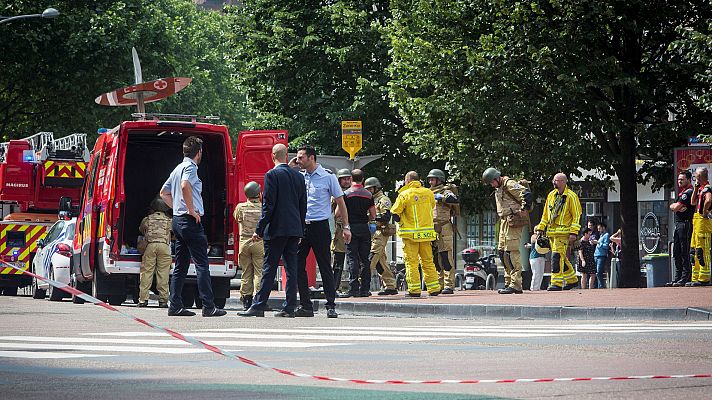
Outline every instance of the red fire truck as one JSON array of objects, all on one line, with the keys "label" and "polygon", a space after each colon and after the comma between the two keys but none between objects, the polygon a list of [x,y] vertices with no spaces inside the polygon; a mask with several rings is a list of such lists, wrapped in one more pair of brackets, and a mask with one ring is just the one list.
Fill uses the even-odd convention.
[{"label": "red fire truck", "polygon": [[[147,213],[151,200],[156,197],[173,168],[182,161],[182,142],[189,136],[197,136],[203,139],[203,155],[198,174],[203,183],[203,196],[205,211],[202,221],[209,244],[209,265],[216,305],[222,308],[230,294],[229,281],[235,276],[237,268],[238,226],[231,214],[237,202],[246,201],[242,189],[246,183],[253,180],[262,184],[264,174],[272,167],[271,150],[276,143],[287,143],[287,131],[240,131],[235,152],[226,126],[208,123],[195,116],[148,114],[135,114],[139,120],[122,122],[119,126],[100,134],[91,153],[79,211],[77,233],[74,239],[73,273],[78,288],[114,305],[122,304],[129,294],[137,302],[141,256],[136,249],[140,222]],[[196,295],[195,270],[192,264],[182,295],[185,307],[201,302]]]},{"label": "red fire truck", "polygon": [[[61,198],[67,198],[76,202],[79,198],[89,153],[86,147],[86,134],[75,134],[55,139],[52,132],[41,132],[27,138],[0,144],[0,202],[20,211],[9,213],[0,222],[0,258],[26,270],[32,265],[32,260],[37,250],[37,241],[45,236],[46,231],[57,219]],[[0,290],[7,295],[15,295],[19,288],[31,286],[32,278],[6,266],[0,268]]]}]

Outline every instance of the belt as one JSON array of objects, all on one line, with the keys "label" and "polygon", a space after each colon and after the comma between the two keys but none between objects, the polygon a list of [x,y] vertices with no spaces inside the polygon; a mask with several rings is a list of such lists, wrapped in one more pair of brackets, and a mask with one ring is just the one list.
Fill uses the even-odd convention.
[{"label": "belt", "polygon": [[323,219],[325,220],[307,221],[309,220],[305,221],[305,224],[308,225],[322,223],[327,222],[328,224],[328,219]]}]

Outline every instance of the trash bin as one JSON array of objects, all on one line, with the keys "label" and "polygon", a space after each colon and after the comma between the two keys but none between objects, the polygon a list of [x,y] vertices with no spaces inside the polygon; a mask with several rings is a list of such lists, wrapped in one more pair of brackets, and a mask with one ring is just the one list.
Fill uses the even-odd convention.
[{"label": "trash bin", "polygon": [[669,264],[669,254],[662,253],[664,254],[651,254],[647,255],[642,258],[641,273],[644,268],[648,288],[655,287],[662,287],[671,280]]}]

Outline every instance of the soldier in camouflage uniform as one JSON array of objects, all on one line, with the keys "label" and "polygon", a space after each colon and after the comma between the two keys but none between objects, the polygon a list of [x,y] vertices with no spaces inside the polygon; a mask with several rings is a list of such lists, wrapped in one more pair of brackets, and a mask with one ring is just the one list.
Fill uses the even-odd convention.
[{"label": "soldier in camouflage uniform", "polygon": [[169,208],[161,198],[157,197],[150,202],[151,213],[141,221],[139,230],[144,236],[147,244],[143,254],[140,270],[139,301],[138,306],[143,307],[148,306],[149,292],[155,273],[156,279],[156,286],[159,296],[159,307],[167,309],[169,294],[169,274],[172,261],[170,246],[172,220],[168,213]]},{"label": "soldier in camouflage uniform", "polygon": [[390,199],[383,193],[381,185],[378,179],[374,177],[366,179],[364,187],[372,193],[376,208],[376,221],[377,229],[372,238],[370,253],[370,267],[373,272],[374,268],[380,276],[385,289],[378,293],[378,295],[394,295],[399,293],[395,287],[396,281],[390,268],[387,257],[386,248],[388,241],[396,232],[396,228],[394,224],[390,223],[391,217],[390,209],[392,206]]},{"label": "soldier in camouflage uniform", "polygon": [[262,208],[262,203],[260,197],[260,185],[253,181],[246,184],[244,188],[244,192],[248,199],[246,202],[240,203],[236,206],[233,214],[235,219],[239,224],[240,232],[240,241],[238,257],[238,262],[239,266],[242,270],[240,294],[244,310],[248,310],[252,304],[253,298],[259,289],[260,282],[262,277],[262,272],[264,257],[264,245],[262,240],[253,240],[253,233],[255,233],[256,226],[261,216]]},{"label": "soldier in camouflage uniform", "polygon": [[[343,236],[343,224],[341,220],[335,217],[335,231],[331,246],[331,250],[333,255],[332,261],[333,259],[332,267],[337,291],[339,290],[341,283],[345,260],[346,251],[346,247]],[[351,171],[347,169],[339,169],[336,174],[341,188],[345,191],[351,187],[352,181]],[[334,213],[337,204],[332,201],[332,213]],[[341,297],[345,296],[344,294],[340,294]]]},{"label": "soldier in camouflage uniform", "polygon": [[442,290],[442,294],[453,294],[455,283],[456,267],[453,252],[454,227],[452,221],[453,217],[459,216],[460,212],[459,198],[457,196],[457,187],[452,184],[447,184],[444,172],[439,169],[432,169],[428,175],[428,182],[436,200],[436,205],[433,211],[433,215],[434,227],[437,234],[437,240],[433,242],[433,247],[434,261],[439,274],[439,279]]}]

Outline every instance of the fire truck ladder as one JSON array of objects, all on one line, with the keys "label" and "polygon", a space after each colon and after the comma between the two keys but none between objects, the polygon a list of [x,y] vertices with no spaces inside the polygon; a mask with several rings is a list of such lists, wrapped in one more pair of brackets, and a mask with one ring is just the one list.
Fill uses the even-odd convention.
[{"label": "fire truck ladder", "polygon": [[80,157],[87,163],[89,159],[89,152],[86,143],[86,134],[82,133],[74,133],[67,136],[55,139],[49,142],[45,143],[40,156],[40,160],[45,160],[58,151],[66,151],[71,152]]},{"label": "fire truck ladder", "polygon": [[[49,143],[51,143],[55,140],[53,136],[53,132],[40,132],[25,138],[19,140],[25,140],[29,142],[32,149],[36,152],[43,148]],[[7,150],[10,142],[4,142],[0,144],[0,162],[4,161]]]}]

